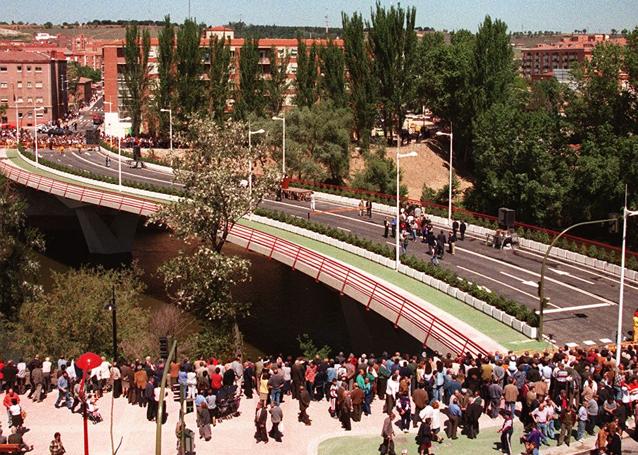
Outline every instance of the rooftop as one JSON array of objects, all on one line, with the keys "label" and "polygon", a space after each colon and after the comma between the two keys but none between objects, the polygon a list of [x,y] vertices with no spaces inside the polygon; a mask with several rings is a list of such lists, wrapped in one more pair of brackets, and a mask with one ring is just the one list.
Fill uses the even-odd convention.
[{"label": "rooftop", "polygon": [[7,63],[38,63],[40,62],[45,63],[50,61],[54,59],[49,55],[42,52],[37,51],[33,51],[11,50],[6,49],[4,50],[0,50],[0,62]]}]

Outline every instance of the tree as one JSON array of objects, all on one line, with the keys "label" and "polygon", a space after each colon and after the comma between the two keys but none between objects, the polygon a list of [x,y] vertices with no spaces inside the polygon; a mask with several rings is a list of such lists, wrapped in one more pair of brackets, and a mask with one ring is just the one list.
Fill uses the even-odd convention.
[{"label": "tree", "polygon": [[336,184],[342,183],[349,173],[350,152],[349,147],[349,134],[352,122],[352,116],[348,109],[344,108],[337,109],[329,102],[314,104],[311,108],[305,107],[294,110],[287,117],[287,144],[286,155],[287,167],[291,174],[297,173],[300,177],[324,180]]},{"label": "tree", "polygon": [[51,29],[53,26],[52,22],[48,21],[44,23],[44,28],[47,29]]},{"label": "tree", "polygon": [[326,46],[322,48],[319,53],[320,59],[320,68],[322,77],[321,82],[321,91],[323,99],[331,100],[333,104],[336,108],[341,108],[346,106],[345,80],[345,62],[343,50],[337,46],[331,39]]},{"label": "tree", "polygon": [[354,118],[353,124],[356,139],[363,148],[367,149],[376,114],[375,102],[376,96],[375,86],[372,72],[373,64],[365,42],[363,18],[360,14],[354,13],[350,19],[344,12],[342,18],[344,42],[344,57],[348,75],[347,83],[348,89],[348,102]]},{"label": "tree", "polygon": [[118,325],[118,340],[129,345],[148,332],[148,316],[141,306],[140,301],[144,286],[140,279],[141,273],[139,269],[133,268],[109,271],[99,268],[95,269],[83,268],[62,273],[53,272],[53,280],[52,289],[24,303],[20,310],[18,319],[14,326],[14,348],[26,356],[45,353],[53,357],[76,356],[87,351],[108,355],[112,355],[112,331],[109,312],[104,306],[110,302],[114,288],[117,307]]},{"label": "tree", "polygon": [[15,320],[24,301],[37,297],[41,289],[37,282],[39,267],[35,252],[42,252],[44,248],[44,240],[37,231],[26,226],[26,205],[23,199],[19,197],[7,180],[0,176],[0,319]]},{"label": "tree", "polygon": [[240,52],[239,61],[239,87],[236,89],[235,120],[246,120],[250,114],[261,115],[264,106],[263,93],[263,83],[259,60],[258,40],[249,38],[245,40]]},{"label": "tree", "polygon": [[140,32],[136,24],[126,26],[126,36],[124,52],[125,58],[124,79],[126,87],[125,105],[131,118],[132,130],[132,135],[138,135],[141,127],[141,116],[145,98],[149,77],[148,63],[150,48],[150,32],[146,29]]},{"label": "tree", "polygon": [[200,79],[203,70],[202,61],[202,55],[200,47],[200,30],[196,22],[187,18],[177,32],[176,48],[177,94],[179,101],[179,114],[184,121],[193,114],[199,112],[202,106],[202,83]]},{"label": "tree", "polygon": [[163,25],[158,34],[158,50],[157,54],[158,62],[158,74],[159,78],[156,93],[156,103],[161,134],[165,137],[169,129],[169,119],[167,115],[162,115],[160,109],[172,108],[175,88],[175,28],[170,20],[170,15],[166,15],[164,19]]},{"label": "tree", "polygon": [[[374,153],[370,153],[365,159],[365,166],[363,170],[356,173],[351,184],[354,188],[358,188],[388,194],[396,194],[396,162],[386,156],[386,150],[383,148],[378,148]],[[399,191],[402,196],[406,196],[408,192],[406,185],[400,185]]]},{"label": "tree", "polygon": [[[176,236],[186,241],[197,242],[193,254],[182,252],[161,267],[168,294],[178,306],[203,320],[219,321],[222,325],[231,323],[234,328],[236,348],[240,343],[236,321],[247,313],[248,307],[245,303],[236,301],[232,295],[232,286],[248,280],[248,261],[235,256],[223,256],[221,252],[232,227],[241,218],[254,210],[266,193],[273,191],[277,180],[275,171],[267,166],[265,150],[258,142],[250,149],[246,145],[246,124],[230,122],[220,126],[214,120],[193,118],[189,123],[189,130],[181,140],[191,148],[187,157],[177,158],[175,180],[184,185],[184,197],[178,201],[163,205],[157,214],[153,217],[153,221],[168,226]],[[261,163],[262,175],[255,180],[251,188],[247,187],[247,163]]]},{"label": "tree", "polygon": [[288,67],[290,59],[289,55],[279,56],[277,50],[274,46],[270,52],[270,59],[271,73],[270,78],[264,81],[265,87],[265,98],[270,116],[279,114],[282,109],[289,83],[288,78]]},{"label": "tree", "polygon": [[231,57],[230,44],[230,40],[224,37],[220,39],[216,36],[210,39],[209,45],[210,65],[208,76],[209,76],[208,86],[209,112],[218,124],[223,124],[225,117],[225,110],[229,94],[230,82],[230,61]]},{"label": "tree", "polygon": [[297,40],[298,46],[296,84],[297,93],[295,99],[295,104],[300,107],[310,107],[316,102],[318,97],[317,90],[318,70],[317,65],[317,48],[314,43],[308,50],[305,40],[299,37]]},{"label": "tree", "polygon": [[368,41],[374,60],[374,68],[379,90],[380,107],[385,138],[391,140],[393,132],[399,133],[402,127],[409,104],[414,98],[414,83],[415,79],[417,39],[414,28],[416,13],[415,7],[404,9],[400,6],[391,6],[388,10],[378,1],[371,14],[371,21],[369,25]]}]

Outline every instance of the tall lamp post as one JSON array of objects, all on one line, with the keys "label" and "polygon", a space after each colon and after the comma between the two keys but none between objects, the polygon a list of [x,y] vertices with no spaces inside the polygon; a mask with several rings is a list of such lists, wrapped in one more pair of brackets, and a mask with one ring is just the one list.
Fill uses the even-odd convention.
[{"label": "tall lamp post", "polygon": [[256,135],[265,133],[265,129],[260,129],[255,131],[251,131],[249,123],[248,140],[249,138],[249,168],[248,181],[249,191],[252,197],[252,154],[251,156],[252,150],[252,135]]},{"label": "tall lamp post", "polygon": [[39,162],[38,144],[37,125],[37,112],[42,111],[45,109],[42,107],[35,107],[35,104],[33,109],[34,117],[34,135],[35,143],[34,147],[35,153],[35,160],[37,165]]},{"label": "tall lamp post", "polygon": [[436,136],[448,136],[450,144],[449,151],[449,174],[448,209],[448,223],[451,227],[452,221],[452,198],[453,176],[453,140],[452,123],[450,123],[450,133],[445,133],[440,131],[436,132]]},{"label": "tall lamp post", "polygon": [[282,115],[282,117],[272,116],[272,120],[278,121],[282,121],[283,132],[282,145],[282,177],[286,175],[286,120],[285,115]]},{"label": "tall lamp post", "polygon": [[112,332],[113,354],[113,361],[117,362],[118,358],[117,339],[117,317],[116,312],[117,308],[115,294],[115,287],[113,284],[112,288],[112,292],[111,301],[106,304],[104,308],[111,312],[112,316]]},{"label": "tall lamp post", "polygon": [[538,283],[539,309],[539,324],[537,332],[537,340],[542,342],[544,321],[544,307],[550,299],[545,297],[544,286],[544,281],[547,264],[547,260],[553,247],[561,237],[569,231],[577,227],[587,225],[604,223],[608,222],[617,221],[617,218],[611,218],[607,219],[604,219],[582,222],[573,225],[565,229],[557,235],[556,235],[547,249],[543,257],[540,274],[540,279]]},{"label": "tall lamp post", "polygon": [[395,234],[395,253],[396,257],[395,264],[395,270],[399,271],[400,259],[400,190],[400,158],[416,157],[418,155],[414,150],[403,154],[400,153],[400,138],[398,138],[396,156],[396,211]]},{"label": "tall lamp post", "polygon": [[638,215],[638,211],[631,211],[627,209],[627,185],[625,188],[625,198],[623,210],[623,229],[622,238],[621,261],[621,266],[620,285],[619,294],[618,317],[616,357],[616,366],[620,365],[622,334],[622,321],[623,315],[624,293],[625,267],[626,243],[627,219],[629,217]]},{"label": "tall lamp post", "polygon": [[167,109],[163,108],[162,107],[161,112],[168,112],[169,114],[169,132],[170,144],[170,148],[171,154],[173,151],[173,128],[172,113],[172,109],[168,108]]},{"label": "tall lamp post", "polygon": [[[19,119],[19,109],[18,105],[22,103],[22,101],[15,99],[16,122],[16,136],[17,146],[19,147],[20,140]],[[15,93],[14,96],[15,97]]]},{"label": "tall lamp post", "polygon": [[[122,132],[120,127],[119,117],[118,113],[118,181],[119,191],[122,192],[122,172],[121,161],[122,163],[121,156],[121,138]],[[104,104],[109,104],[109,113],[112,112],[112,102],[104,101]]]}]

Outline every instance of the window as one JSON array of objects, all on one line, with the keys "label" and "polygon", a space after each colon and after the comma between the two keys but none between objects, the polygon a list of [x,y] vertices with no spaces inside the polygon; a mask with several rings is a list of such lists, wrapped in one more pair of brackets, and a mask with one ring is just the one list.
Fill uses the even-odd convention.
[{"label": "window", "polygon": [[30,82],[27,82],[27,88],[32,88],[32,82],[28,81]]},{"label": "window", "polygon": [[17,71],[21,72],[22,70],[22,65],[17,65],[16,68]]},{"label": "window", "polygon": [[5,66],[0,66],[0,72],[7,72],[7,67]]},{"label": "window", "polygon": [[21,96],[20,96],[17,98],[17,102],[20,103],[24,102],[23,101],[23,97]]},{"label": "window", "polygon": [[27,99],[27,103],[33,103],[33,99],[32,97],[28,97]]},{"label": "window", "polygon": [[43,103],[43,97],[36,97],[36,103]]},{"label": "window", "polygon": [[22,81],[18,81],[17,84],[17,88],[22,88],[23,84]]},{"label": "window", "polygon": [[28,118],[32,118],[33,114],[32,112],[28,112],[27,116]]},{"label": "window", "polygon": [[30,72],[32,68],[30,65],[27,65],[26,69],[28,73],[29,72]]},{"label": "window", "polygon": [[36,117],[38,118],[42,118],[44,115],[45,114],[41,111],[36,111]]},{"label": "window", "polygon": [[296,47],[295,48],[291,48],[289,52],[290,55],[295,56],[297,55],[298,51]]},{"label": "window", "polygon": [[35,72],[42,72],[42,67],[40,66],[36,66],[35,68]]},{"label": "window", "polygon": [[23,118],[23,113],[21,112],[18,113],[18,118],[21,119]]},{"label": "window", "polygon": [[43,86],[43,85],[42,81],[36,81],[35,84],[35,88],[42,88]]},{"label": "window", "polygon": [[4,88],[4,89],[8,88],[8,84],[5,82],[0,82],[0,88]]},{"label": "window", "polygon": [[0,100],[0,104],[8,104],[8,98],[1,98]]}]

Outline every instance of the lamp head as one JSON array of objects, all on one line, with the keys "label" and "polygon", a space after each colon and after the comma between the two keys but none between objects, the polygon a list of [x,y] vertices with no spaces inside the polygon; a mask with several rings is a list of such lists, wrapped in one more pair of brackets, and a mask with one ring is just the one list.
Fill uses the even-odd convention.
[{"label": "lamp head", "polygon": [[253,134],[253,135],[257,134],[261,134],[265,133],[265,130],[264,129],[260,129],[258,130],[249,132],[251,133],[249,134]]}]

